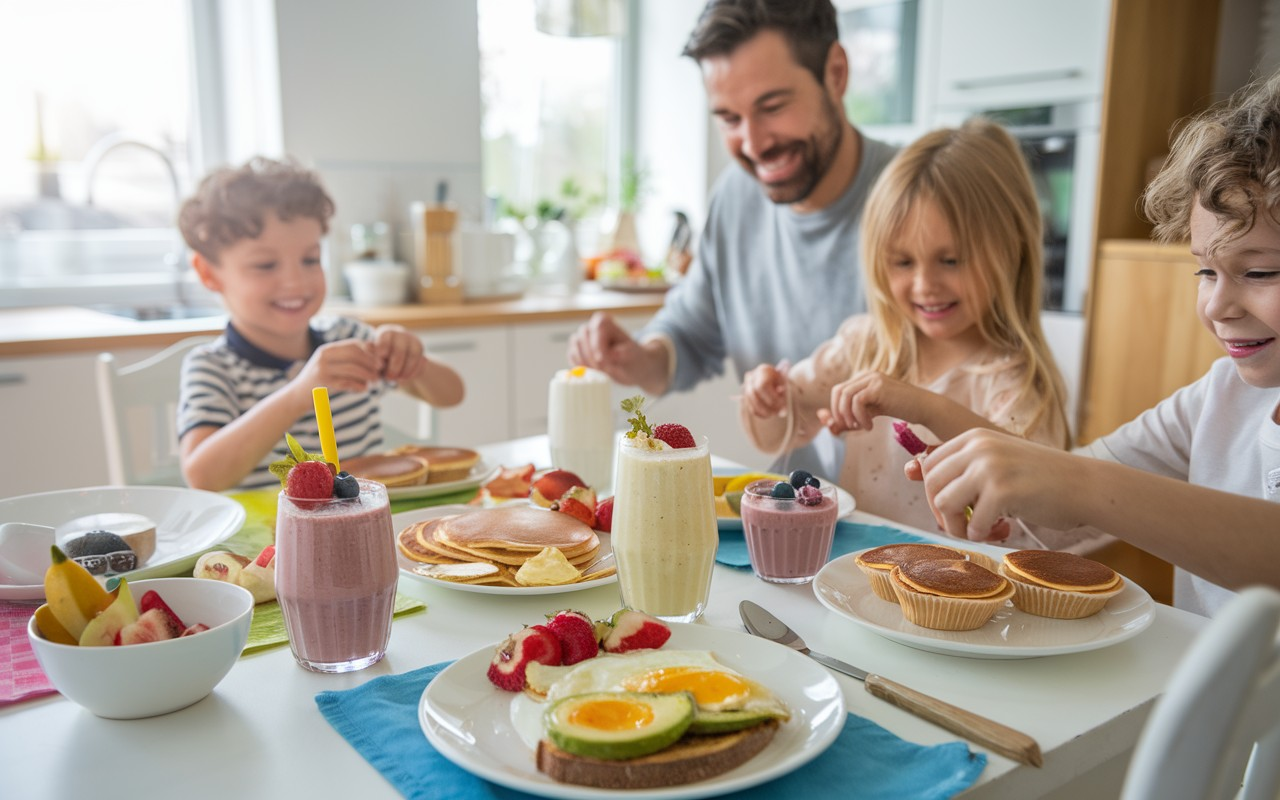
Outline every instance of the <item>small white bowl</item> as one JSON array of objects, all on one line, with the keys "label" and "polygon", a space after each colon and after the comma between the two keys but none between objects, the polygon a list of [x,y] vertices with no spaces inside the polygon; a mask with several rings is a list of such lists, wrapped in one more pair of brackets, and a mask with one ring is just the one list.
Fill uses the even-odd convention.
[{"label": "small white bowl", "polygon": [[53,686],[64,696],[103,718],[130,719],[161,715],[184,708],[206,697],[235,664],[247,641],[254,603],[252,593],[235,584],[192,578],[163,578],[128,582],[136,603],[147,590],[155,590],[186,626],[203,622],[210,629],[197,634],[153,643],[97,647],[83,647],[49,642],[39,633],[33,616],[28,625],[28,636],[37,659]]}]

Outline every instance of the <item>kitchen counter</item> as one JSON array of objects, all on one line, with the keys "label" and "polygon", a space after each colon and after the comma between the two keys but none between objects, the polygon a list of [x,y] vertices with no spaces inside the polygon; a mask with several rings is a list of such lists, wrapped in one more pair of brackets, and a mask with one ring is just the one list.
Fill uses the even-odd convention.
[{"label": "kitchen counter", "polygon": [[[0,309],[0,357],[25,357],[55,354],[90,353],[127,348],[160,348],[190,336],[220,333],[225,324],[225,317],[138,321],[72,305]],[[359,308],[339,299],[325,306],[321,314],[339,314],[357,318],[374,325],[394,323],[415,330],[424,330],[543,321],[584,320],[597,311],[634,314],[655,312],[662,306],[663,293],[632,293],[604,290],[589,284],[575,294],[531,293],[516,299],[472,301],[452,306],[415,304],[377,308]]]}]

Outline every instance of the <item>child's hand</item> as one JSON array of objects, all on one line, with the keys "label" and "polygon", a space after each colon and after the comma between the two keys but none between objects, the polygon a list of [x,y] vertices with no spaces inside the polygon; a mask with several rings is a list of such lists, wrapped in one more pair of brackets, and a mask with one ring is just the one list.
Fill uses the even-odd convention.
[{"label": "child's hand", "polygon": [[367,391],[371,383],[379,378],[380,363],[372,344],[354,338],[327,343],[317,348],[292,383],[304,389],[306,406],[312,405],[311,388],[317,386],[326,386],[333,392],[343,391],[358,392]]},{"label": "child's hand", "polygon": [[834,435],[853,430],[871,430],[875,416],[890,416],[919,422],[923,409],[932,393],[913,385],[887,376],[880,372],[865,371],[833,387],[829,407],[820,417]]},{"label": "child's hand", "polygon": [[744,376],[742,391],[742,401],[750,413],[759,418],[776,417],[786,410],[787,379],[785,370],[768,364],[764,364],[753,369]]},{"label": "child's hand", "polygon": [[419,338],[401,327],[394,325],[382,325],[375,331],[374,350],[381,366],[380,373],[386,380],[399,382],[410,380],[421,371],[424,361],[424,348]]}]

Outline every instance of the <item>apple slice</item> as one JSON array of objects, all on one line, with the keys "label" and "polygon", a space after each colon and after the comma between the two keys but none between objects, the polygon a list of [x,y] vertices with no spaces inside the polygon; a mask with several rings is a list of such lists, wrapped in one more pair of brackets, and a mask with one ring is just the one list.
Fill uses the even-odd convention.
[{"label": "apple slice", "polygon": [[530,499],[536,504],[548,509],[554,501],[564,496],[567,491],[575,486],[586,487],[586,483],[575,474],[567,470],[559,469],[551,469],[536,477],[532,484]]}]

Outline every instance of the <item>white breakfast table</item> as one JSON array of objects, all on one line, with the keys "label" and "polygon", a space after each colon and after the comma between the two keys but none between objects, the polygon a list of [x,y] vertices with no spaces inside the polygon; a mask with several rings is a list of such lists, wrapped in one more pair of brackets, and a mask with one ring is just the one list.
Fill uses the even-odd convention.
[{"label": "white breakfast table", "polygon": [[[461,657],[497,641],[549,611],[571,606],[601,618],[620,606],[616,583],[570,594],[523,597],[465,592],[403,579],[400,591],[425,601],[429,609],[395,619],[387,658],[372,668],[345,675],[317,675],[297,667],[286,645],[243,657],[208,697],[185,710],[134,722],[100,719],[57,694],[0,708],[0,798],[151,797],[211,798],[394,797],[397,792],[322,717],[313,698],[321,691],[352,688],[374,678]],[[768,585],[748,572],[716,565],[705,625],[742,631],[737,603],[749,597],[792,625],[814,649],[1017,728],[1038,740],[1046,759],[1043,768],[1027,767],[990,752],[986,770],[964,798],[1116,797],[1127,760],[1152,704],[1205,619],[1158,604],[1153,624],[1138,636],[1105,649],[1032,659],[986,660],[924,652],[885,639],[821,607],[810,586]],[[837,674],[851,712],[866,717],[905,739],[925,745],[957,740],[955,736],[870,695],[853,679]],[[544,436],[480,448],[488,464],[549,464]],[[877,524],[886,521],[856,510],[853,521]],[[855,775],[847,798],[857,798]]]}]

